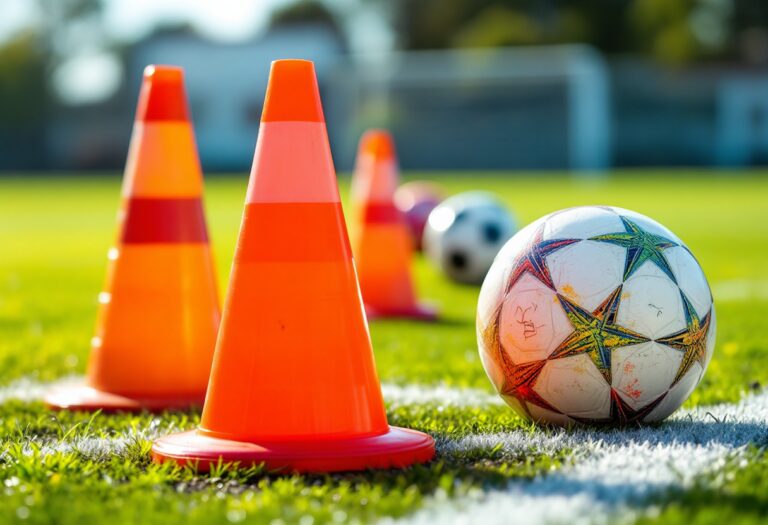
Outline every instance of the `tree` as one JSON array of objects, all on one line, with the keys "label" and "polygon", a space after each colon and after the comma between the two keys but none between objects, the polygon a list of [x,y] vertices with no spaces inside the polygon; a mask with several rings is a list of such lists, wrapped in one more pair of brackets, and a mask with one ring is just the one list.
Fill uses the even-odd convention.
[{"label": "tree", "polygon": [[315,0],[300,0],[276,10],[271,14],[269,25],[270,28],[287,27],[299,25],[304,25],[309,23],[326,27],[340,39],[340,41],[344,42],[343,32],[340,24],[335,14],[326,7],[322,2]]},{"label": "tree", "polygon": [[8,40],[0,49],[0,156],[7,167],[26,167],[40,160],[39,155],[45,136],[45,123],[50,110],[50,92],[47,81],[47,53],[41,46],[36,34],[29,32],[23,32]]},{"label": "tree", "polygon": [[590,44],[608,54],[633,54],[647,56],[662,62],[676,64],[717,60],[746,59],[760,51],[764,61],[768,61],[768,4],[763,0],[417,0],[366,0],[388,6],[400,47],[407,49],[435,49],[457,47],[482,47],[579,42]]},{"label": "tree", "polygon": [[0,44],[0,154],[5,168],[45,168],[45,152],[46,131],[55,103],[49,81],[50,73],[58,64],[83,46],[90,46],[107,39],[100,30],[101,0],[36,0],[42,15],[36,25],[20,31]]}]

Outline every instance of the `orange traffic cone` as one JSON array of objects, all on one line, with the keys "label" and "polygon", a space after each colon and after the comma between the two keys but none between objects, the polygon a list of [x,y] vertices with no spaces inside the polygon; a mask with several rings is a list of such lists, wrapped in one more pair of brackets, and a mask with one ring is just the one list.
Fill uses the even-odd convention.
[{"label": "orange traffic cone", "polygon": [[203,404],[220,315],[217,292],[202,203],[202,177],[184,92],[182,69],[164,66],[148,66],[145,71],[122,191],[123,198],[117,246],[110,250],[105,292],[99,295],[100,308],[85,385],[53,391],[45,399],[50,407],[86,410],[129,410],[178,408]]},{"label": "orange traffic cone", "polygon": [[154,460],[196,464],[203,470],[220,461],[237,462],[244,466],[264,463],[268,469],[304,472],[322,472],[397,467],[430,460],[434,454],[434,441],[424,433],[388,426],[347,235],[312,61],[280,60],[272,66],[236,253],[201,424],[197,430],[159,438],[151,448]]},{"label": "orange traffic cone", "polygon": [[413,248],[405,218],[395,205],[394,196],[398,183],[398,170],[393,141],[389,133],[382,130],[370,130],[361,137],[352,185],[352,197],[357,221],[353,246],[362,295],[369,318],[392,317],[431,320],[436,318],[436,310],[417,302],[410,268]]}]

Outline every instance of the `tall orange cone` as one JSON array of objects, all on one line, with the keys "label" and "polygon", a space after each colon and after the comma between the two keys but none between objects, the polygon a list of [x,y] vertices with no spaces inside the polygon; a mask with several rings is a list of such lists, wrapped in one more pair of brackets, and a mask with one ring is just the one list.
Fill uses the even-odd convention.
[{"label": "tall orange cone", "polygon": [[203,404],[220,315],[217,291],[202,202],[202,177],[187,106],[181,69],[167,66],[148,66],[145,71],[124,179],[118,237],[115,247],[110,250],[105,292],[99,295],[100,308],[85,385],[52,391],[45,399],[52,408],[108,411],[177,408]]},{"label": "tall orange cone", "polygon": [[434,320],[437,316],[434,309],[418,303],[411,273],[412,252],[413,246],[405,218],[395,205],[394,198],[398,183],[398,169],[394,145],[390,134],[383,130],[370,130],[361,137],[352,185],[352,197],[357,221],[353,246],[362,295],[369,318],[388,317]]},{"label": "tall orange cone", "polygon": [[304,472],[321,472],[400,467],[433,458],[435,442],[425,434],[388,425],[347,235],[312,61],[283,60],[273,62],[237,248],[201,424],[197,430],[159,438],[151,448],[154,460],[196,464],[203,470],[220,461],[250,465],[264,463],[268,469]]}]

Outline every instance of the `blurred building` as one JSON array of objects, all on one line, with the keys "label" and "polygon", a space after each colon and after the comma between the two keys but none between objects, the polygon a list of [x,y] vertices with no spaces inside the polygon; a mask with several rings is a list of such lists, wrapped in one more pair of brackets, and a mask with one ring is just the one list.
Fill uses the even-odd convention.
[{"label": "blurred building", "polygon": [[113,99],[98,107],[80,107],[59,117],[51,131],[51,144],[59,165],[72,168],[115,166],[122,162],[126,154],[133,116],[144,69],[149,64],[173,64],[184,68],[187,91],[202,163],[207,170],[243,170],[248,168],[252,159],[271,60],[288,57],[304,58],[314,61],[322,89],[330,72],[342,59],[343,46],[336,35],[323,26],[280,28],[250,42],[239,44],[215,43],[188,31],[177,31],[158,33],[129,49],[125,59],[126,83]]},{"label": "blurred building", "polygon": [[613,98],[612,121],[614,125],[614,158],[617,165],[636,166],[740,166],[763,165],[768,163],[768,71],[750,70],[719,66],[679,69],[666,69],[646,61],[624,59],[612,61],[610,66]]},{"label": "blurred building", "polygon": [[355,116],[346,129],[353,134],[345,140],[339,137],[337,159],[345,165],[350,158],[350,147],[367,126],[385,126],[394,132],[404,166],[414,169],[559,169],[598,170],[612,166],[610,81],[606,63],[601,55],[588,46],[568,45],[546,47],[443,51],[419,51],[360,58],[337,75],[338,89],[349,92],[345,98],[352,107],[348,113]]},{"label": "blurred building", "polygon": [[[274,29],[258,39],[242,44],[215,43],[185,31],[159,33],[127,49],[124,54],[125,82],[110,100],[96,105],[59,108],[52,116],[38,167],[53,169],[120,169],[124,162],[143,68],[152,62],[184,66],[202,163],[207,171],[248,170],[253,154],[270,62],[278,58],[306,58],[315,61],[335,160],[339,170],[350,170],[360,132],[369,127],[387,127],[394,132],[404,169],[561,169],[598,170],[614,166],[684,165],[697,166],[768,164],[768,73],[719,67],[666,69],[649,61],[626,58],[608,60],[588,45],[473,50],[404,52],[378,56],[348,56],[338,35],[324,25],[293,25]],[[0,149],[0,167],[14,154]]]}]

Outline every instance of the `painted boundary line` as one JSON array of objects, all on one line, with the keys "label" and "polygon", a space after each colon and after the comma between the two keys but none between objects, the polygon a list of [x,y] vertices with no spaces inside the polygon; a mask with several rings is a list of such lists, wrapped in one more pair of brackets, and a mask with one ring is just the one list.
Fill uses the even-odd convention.
[{"label": "painted boundary line", "polygon": [[[700,475],[722,469],[730,458],[739,457],[749,444],[768,445],[768,391],[746,397],[736,404],[725,404],[680,411],[663,425],[628,430],[554,429],[533,432],[522,430],[438,439],[438,453],[444,457],[500,447],[505,455],[550,454],[567,451],[573,454],[568,465],[530,481],[513,481],[503,490],[485,492],[478,490],[463,498],[449,500],[437,493],[423,508],[400,520],[382,519],[380,524],[492,524],[607,523],[631,522],[641,511],[648,498],[672,489],[687,489]],[[502,403],[497,397],[481,390],[457,389],[445,386],[425,387],[386,384],[382,386],[386,401],[395,405],[432,404],[454,406],[485,406]],[[40,444],[40,454],[74,451],[91,458],[124,452],[134,441],[153,438],[165,431],[159,420],[153,420],[147,427],[108,438],[79,437],[69,440]],[[20,380],[0,389],[0,403],[13,399],[36,402],[53,385],[27,380]],[[76,381],[80,378],[67,378],[55,384]]]},{"label": "painted boundary line", "polygon": [[640,506],[651,497],[672,489],[689,489],[698,476],[723,469],[729,459],[743,455],[747,446],[768,444],[768,392],[746,397],[741,402],[680,411],[666,423],[656,427],[627,430],[595,430],[583,429],[532,433],[523,431],[471,436],[440,442],[439,449],[443,456],[475,449],[485,449],[500,445],[506,453],[574,451],[572,464],[533,480],[511,482],[505,490],[472,493],[469,497],[450,501],[436,499],[415,513],[400,520],[381,520],[387,524],[493,524],[608,523],[632,522],[644,509]]},{"label": "painted boundary line", "polygon": [[[488,405],[504,405],[503,401],[496,395],[490,392],[490,385],[488,391],[468,388],[456,388],[444,385],[427,386],[409,385],[402,386],[396,384],[384,383],[381,388],[386,402],[396,405],[437,404],[452,406],[480,407]],[[42,400],[44,395],[52,388],[74,384],[82,382],[84,378],[77,376],[69,376],[53,382],[41,382],[26,378],[18,379],[5,386],[0,386],[0,404],[13,400],[18,400],[26,402],[33,402]]]},{"label": "painted boundary line", "polygon": [[[172,430],[163,426],[160,418],[153,418],[146,427],[110,437],[90,437],[76,436],[69,439],[41,442],[36,443],[41,455],[65,452],[76,452],[91,459],[104,458],[110,455],[123,453],[133,443],[140,440],[151,440]],[[496,395],[476,389],[458,389],[442,385],[427,387],[410,385],[402,386],[386,383],[381,386],[385,400],[394,406],[425,404],[438,404],[444,406],[466,406],[477,407],[491,405],[502,405],[503,401]],[[9,401],[34,402],[41,401],[43,397],[50,389],[82,382],[84,378],[77,376],[69,376],[50,383],[36,381],[28,378],[19,379],[5,386],[0,387],[0,405]],[[33,449],[27,446],[26,451],[31,454]]]},{"label": "painted boundary line", "polygon": [[15,380],[8,384],[0,387],[0,405],[9,401],[16,400],[24,402],[30,402],[41,401],[49,389],[61,386],[65,386],[82,381],[82,378],[75,376],[70,376],[51,382],[42,382],[27,378],[23,378]]}]

